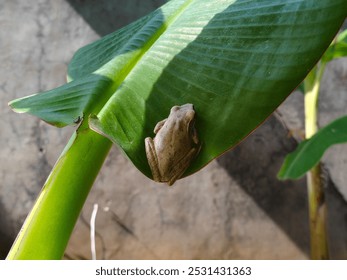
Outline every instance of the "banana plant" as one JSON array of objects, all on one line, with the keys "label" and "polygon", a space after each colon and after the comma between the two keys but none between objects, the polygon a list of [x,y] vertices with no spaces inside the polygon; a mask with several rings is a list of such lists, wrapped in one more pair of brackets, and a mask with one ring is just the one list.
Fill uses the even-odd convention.
[{"label": "banana plant", "polygon": [[9,105],[17,112],[31,114],[58,127],[75,124],[79,125],[54,167],[9,254],[7,259],[58,259],[62,257],[71,232],[94,180],[112,144],[116,144],[140,171],[148,177],[152,176],[146,157],[144,139],[154,136],[153,129],[157,123],[167,117],[172,106],[193,103],[196,113],[196,127],[202,146],[199,153],[183,175],[187,176],[202,168],[212,160],[236,145],[262,123],[302,81],[319,59],[332,41],[347,14],[347,2],[342,0],[172,0],[157,10],[127,26],[78,50],[70,62],[68,70],[68,83],[55,89],[12,101]]},{"label": "banana plant", "polygon": [[318,106],[319,90],[326,64],[331,61],[338,58],[347,57],[347,29],[338,35],[336,39],[329,47],[322,57],[319,63],[314,67],[305,80],[301,89],[305,96],[305,100],[306,128],[308,131],[307,140],[301,142],[297,149],[288,155],[285,160],[278,175],[279,179],[297,179],[301,177],[318,163],[327,149],[334,145],[347,142],[347,116],[343,116],[333,121],[324,127],[318,130],[317,124],[318,114]]},{"label": "banana plant", "polygon": [[319,93],[321,82],[326,65],[331,60],[347,56],[347,29],[344,32],[340,33],[324,54],[321,59],[304,80],[302,90],[305,96],[304,100],[305,106],[305,140],[301,142],[295,151],[287,155],[278,175],[279,179],[297,179],[307,174],[308,204],[309,212],[311,259],[329,259],[329,252],[327,226],[327,208],[326,206],[322,170],[320,160],[327,149],[333,145],[347,143],[347,116],[340,117],[321,129],[318,129],[318,109]]}]

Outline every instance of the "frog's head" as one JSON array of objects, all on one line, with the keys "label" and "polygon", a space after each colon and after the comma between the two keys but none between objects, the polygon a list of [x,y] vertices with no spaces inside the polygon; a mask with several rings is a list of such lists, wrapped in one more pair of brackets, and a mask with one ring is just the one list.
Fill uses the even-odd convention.
[{"label": "frog's head", "polygon": [[171,110],[171,114],[175,117],[176,123],[178,122],[180,127],[183,128],[183,131],[186,131],[190,138],[192,138],[194,142],[198,142],[196,129],[195,128],[195,113],[194,109],[193,104],[185,104],[181,106],[174,106]]},{"label": "frog's head", "polygon": [[195,113],[194,108],[192,104],[185,104],[181,106],[176,106],[172,107],[171,112],[170,114],[174,115],[176,118],[186,122],[188,124],[194,121],[195,115]]}]

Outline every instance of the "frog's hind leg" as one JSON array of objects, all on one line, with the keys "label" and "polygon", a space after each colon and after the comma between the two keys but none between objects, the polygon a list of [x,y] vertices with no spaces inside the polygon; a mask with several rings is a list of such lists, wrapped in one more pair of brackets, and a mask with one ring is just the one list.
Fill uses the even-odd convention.
[{"label": "frog's hind leg", "polygon": [[192,160],[196,155],[196,151],[194,150],[192,150],[180,160],[172,170],[171,173],[175,175],[170,178],[167,183],[170,186],[174,184],[176,180],[180,179],[183,175],[186,170],[189,166]]},{"label": "frog's hind leg", "polygon": [[149,165],[152,173],[153,179],[154,181],[158,182],[162,182],[161,177],[158,166],[158,160],[155,151],[154,146],[153,139],[149,137],[148,137],[146,138],[145,139],[145,149],[148,162]]}]

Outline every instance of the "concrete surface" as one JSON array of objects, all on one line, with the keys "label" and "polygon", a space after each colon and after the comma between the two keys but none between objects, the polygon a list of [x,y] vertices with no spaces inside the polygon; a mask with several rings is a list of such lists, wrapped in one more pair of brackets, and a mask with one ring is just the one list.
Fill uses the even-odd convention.
[{"label": "concrete surface", "polygon": [[[97,231],[98,259],[304,259],[308,258],[308,236],[305,180],[282,182],[276,181],[276,173],[286,153],[294,149],[296,143],[278,119],[271,117],[265,124],[234,150],[227,153],[196,174],[180,181],[172,189],[148,180],[114,147],[106,161],[84,208],[66,252],[66,258],[90,259],[89,238],[89,221],[94,202],[100,206],[96,221]],[[153,10],[165,1],[147,1],[37,0],[33,1],[15,0],[1,0],[0,5],[0,124],[1,128],[0,141],[0,256],[4,257],[32,205],[42,185],[72,132],[73,128],[56,129],[33,117],[13,113],[6,104],[9,100],[64,84],[67,65],[73,54],[78,48]],[[329,206],[329,230],[333,258],[347,259],[347,206],[343,196],[347,197],[346,184],[346,146],[340,145],[327,154],[325,164],[332,178],[327,181],[327,191]],[[322,88],[321,125],[346,112],[347,60],[340,60],[329,64]],[[298,131],[302,126],[302,96],[295,92],[281,107],[279,111],[291,131]]]}]

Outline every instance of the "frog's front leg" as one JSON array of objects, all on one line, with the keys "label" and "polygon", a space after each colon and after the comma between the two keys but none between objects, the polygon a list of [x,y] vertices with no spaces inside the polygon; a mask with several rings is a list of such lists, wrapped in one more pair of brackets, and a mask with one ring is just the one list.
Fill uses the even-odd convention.
[{"label": "frog's front leg", "polygon": [[162,128],[165,123],[167,119],[167,118],[157,123],[154,129],[154,133],[157,134],[160,129]]},{"label": "frog's front leg", "polygon": [[153,140],[151,137],[147,137],[146,139],[145,137],[145,147],[147,159],[153,176],[153,180],[159,182],[161,182],[161,175],[159,169],[159,164],[158,159],[155,148]]}]

